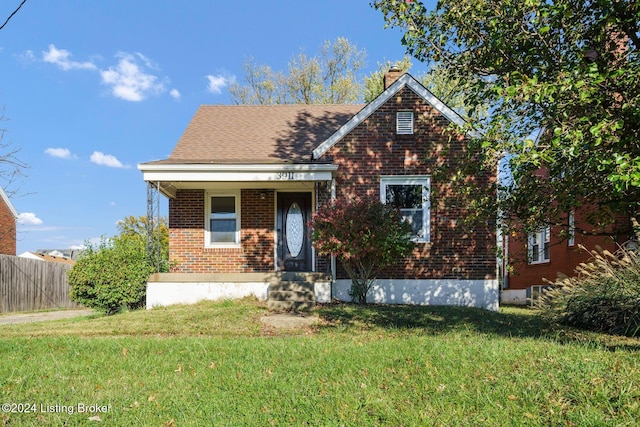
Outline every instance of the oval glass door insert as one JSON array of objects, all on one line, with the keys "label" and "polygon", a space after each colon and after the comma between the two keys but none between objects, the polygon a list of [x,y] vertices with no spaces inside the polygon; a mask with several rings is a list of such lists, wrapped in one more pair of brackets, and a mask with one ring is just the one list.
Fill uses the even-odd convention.
[{"label": "oval glass door insert", "polygon": [[302,211],[297,203],[293,202],[287,211],[285,223],[286,223],[286,240],[288,249],[292,257],[296,257],[300,254],[303,245],[304,231],[304,224]]}]

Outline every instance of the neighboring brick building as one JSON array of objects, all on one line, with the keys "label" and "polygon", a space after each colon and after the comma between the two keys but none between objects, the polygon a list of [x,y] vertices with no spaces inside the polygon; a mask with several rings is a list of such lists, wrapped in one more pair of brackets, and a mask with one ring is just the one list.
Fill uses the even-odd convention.
[{"label": "neighboring brick building", "polygon": [[[308,220],[317,208],[335,198],[350,198],[365,194],[379,196],[383,202],[394,202],[412,223],[416,247],[409,259],[401,260],[380,277],[370,295],[372,301],[390,303],[437,304],[463,305],[497,309],[498,292],[495,225],[493,221],[465,232],[458,225],[466,210],[460,203],[445,203],[444,199],[456,199],[456,184],[436,173],[437,168],[453,171],[469,159],[465,137],[448,129],[450,122],[462,126],[463,120],[408,74],[390,71],[385,78],[385,91],[367,105],[347,105],[201,106],[168,159],[138,165],[146,180],[158,188],[169,200],[170,260],[175,266],[173,275],[156,276],[148,289],[148,302],[159,288],[177,301],[183,301],[181,294],[192,292],[214,293],[230,286],[225,280],[244,283],[264,281],[260,275],[284,272],[310,272],[330,274],[330,289],[319,300],[335,298],[348,300],[349,282],[331,260],[316,256],[309,240]],[[490,171],[470,178],[487,189],[497,177]]]},{"label": "neighboring brick building", "polygon": [[507,261],[501,295],[503,303],[525,304],[541,290],[559,277],[574,275],[576,267],[582,263],[588,262],[592,257],[591,251],[601,249],[614,253],[622,246],[630,241],[632,227],[630,217],[621,215],[615,218],[612,225],[604,229],[599,229],[590,224],[587,218],[590,210],[583,208],[566,215],[566,225],[542,228],[527,236],[513,235],[507,236],[504,251]]},{"label": "neighboring brick building", "polygon": [[16,221],[18,214],[4,190],[0,186],[0,254],[12,255],[16,256]]}]

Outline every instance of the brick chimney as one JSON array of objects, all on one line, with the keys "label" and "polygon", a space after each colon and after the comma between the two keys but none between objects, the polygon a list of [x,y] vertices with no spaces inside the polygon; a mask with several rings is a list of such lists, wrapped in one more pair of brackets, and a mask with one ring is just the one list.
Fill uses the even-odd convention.
[{"label": "brick chimney", "polygon": [[385,90],[397,80],[404,74],[400,68],[396,65],[393,65],[385,75],[384,78],[384,88]]}]

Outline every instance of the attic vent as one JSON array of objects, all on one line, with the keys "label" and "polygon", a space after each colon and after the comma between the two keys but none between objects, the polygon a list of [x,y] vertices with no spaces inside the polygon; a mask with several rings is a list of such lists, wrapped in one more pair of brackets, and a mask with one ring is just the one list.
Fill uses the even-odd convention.
[{"label": "attic vent", "polygon": [[414,117],[412,111],[397,111],[396,132],[398,134],[414,134]]}]

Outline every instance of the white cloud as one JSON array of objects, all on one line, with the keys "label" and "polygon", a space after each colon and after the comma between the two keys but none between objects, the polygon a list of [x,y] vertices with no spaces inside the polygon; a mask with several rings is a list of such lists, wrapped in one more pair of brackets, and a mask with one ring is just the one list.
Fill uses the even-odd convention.
[{"label": "white cloud", "polygon": [[20,213],[17,219],[17,223],[23,225],[39,225],[43,224],[43,222],[40,218],[39,219],[35,213],[27,212],[22,212],[24,213]]},{"label": "white cloud", "polygon": [[[109,68],[108,70],[101,70],[102,83],[111,86],[112,94],[118,98],[129,101],[137,102],[143,100],[149,95],[165,92],[165,86],[163,82],[158,80],[158,77],[147,72],[144,67],[151,68],[156,68],[154,64],[147,58],[143,55],[139,53],[135,55],[120,52],[117,56],[119,60],[118,64]],[[138,64],[138,59],[143,62],[144,66]]]},{"label": "white cloud", "polygon": [[44,62],[51,63],[66,71],[74,69],[94,70],[97,69],[95,64],[89,61],[81,62],[71,60],[71,53],[64,49],[57,49],[52,43],[49,47],[49,51],[42,51],[42,58]]},{"label": "white cloud", "polygon": [[207,88],[209,92],[217,94],[221,93],[223,88],[235,82],[235,76],[215,75],[217,76],[211,75],[207,75],[206,77],[209,83]]},{"label": "white cloud", "polygon": [[28,65],[33,63],[37,61],[37,59],[33,52],[34,51],[28,50],[20,54],[16,55],[17,60],[21,63],[25,65]]},{"label": "white cloud", "polygon": [[53,157],[55,157],[65,159],[69,159],[76,158],[76,156],[71,153],[69,149],[65,148],[46,148],[45,153]]},{"label": "white cloud", "polygon": [[115,156],[103,153],[98,151],[94,151],[90,157],[90,161],[96,164],[114,168],[127,168],[128,166],[123,165]]},{"label": "white cloud", "polygon": [[181,93],[176,89],[172,89],[169,93],[171,97],[172,97],[177,100],[179,100],[181,97]]}]

